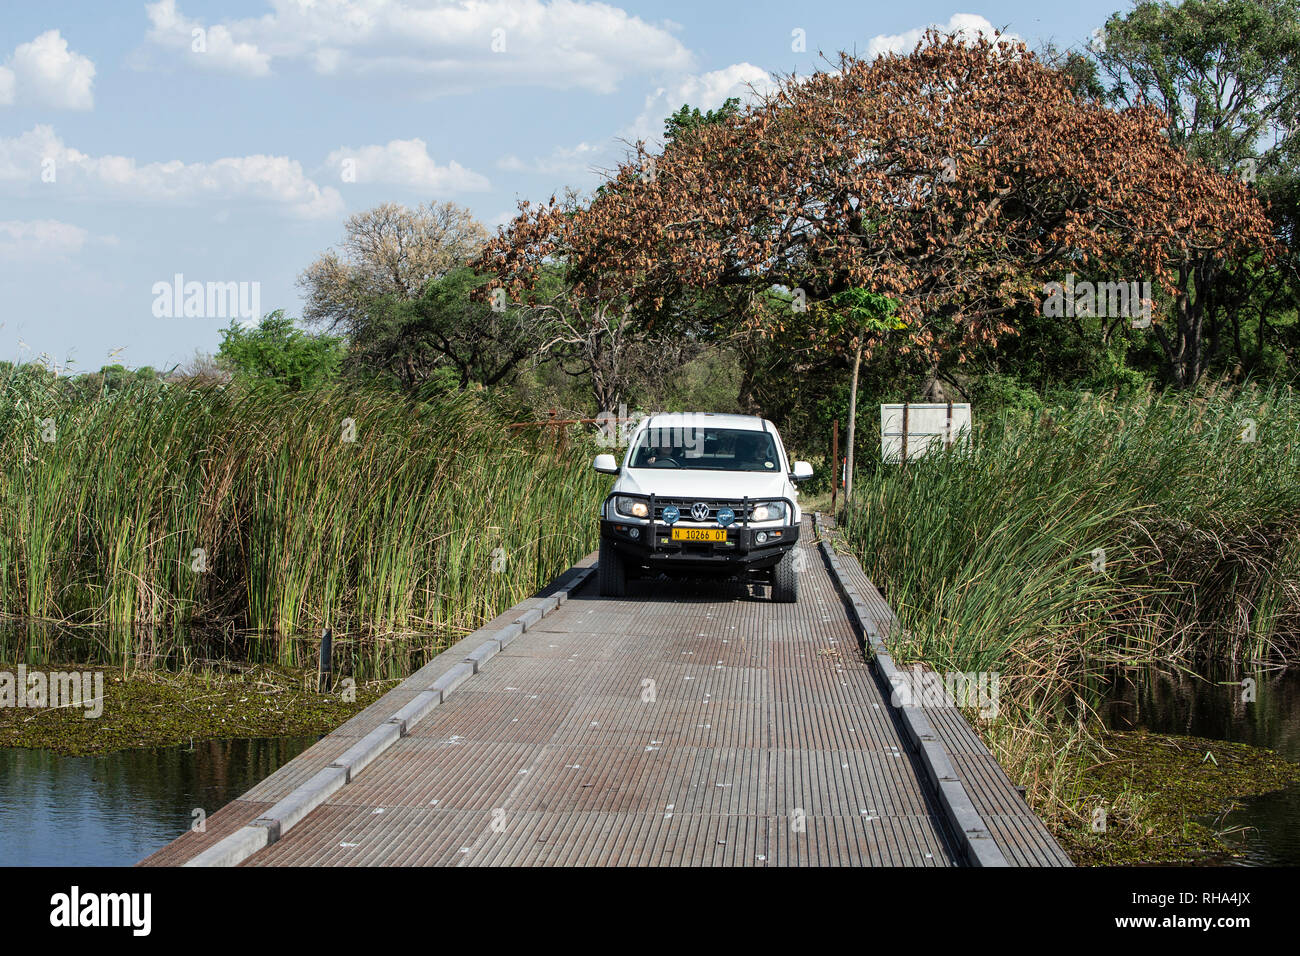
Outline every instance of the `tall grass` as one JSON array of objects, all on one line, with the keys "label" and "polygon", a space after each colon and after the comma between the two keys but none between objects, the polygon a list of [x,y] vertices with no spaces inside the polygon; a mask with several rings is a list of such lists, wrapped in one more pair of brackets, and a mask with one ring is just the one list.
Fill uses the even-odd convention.
[{"label": "tall grass", "polygon": [[[33,621],[106,626],[127,645],[142,633],[165,634],[184,655],[188,633],[216,629],[271,636],[280,663],[294,663],[300,644],[286,638],[330,627],[361,642],[375,667],[391,671],[406,648],[403,635],[460,633],[477,626],[535,589],[594,547],[600,483],[577,448],[562,458],[509,440],[492,414],[471,394],[413,404],[388,393],[337,389],[308,393],[144,385],[85,400],[73,400],[46,376],[21,368],[0,380],[0,613]],[[40,427],[46,417],[55,421],[54,439]]]},{"label": "tall grass", "polygon": [[923,660],[939,670],[1000,672],[1002,715],[984,729],[1002,758],[1045,803],[1060,795],[1041,792],[1063,787],[1071,748],[1088,737],[1083,728],[1097,676],[1106,666],[1209,659],[1296,659],[1300,653],[1300,398],[1288,387],[1209,390],[1194,398],[1147,393],[1118,402],[1111,395],[1040,413],[1007,413],[979,428],[969,454],[935,454],[899,466],[875,463],[855,479],[854,501],[841,518],[847,541],[900,616],[901,630],[891,641],[900,660]]},{"label": "tall grass", "polygon": [[1159,646],[1163,654],[1239,659],[1294,655],[1300,648],[1297,581],[1300,534],[1300,400],[1290,388],[1208,393],[1192,400],[1146,394],[1119,403],[1108,397],[1036,414],[1004,415],[976,434],[972,453],[935,455],[910,461],[905,468],[877,463],[856,481],[855,500],[843,518],[847,539],[906,619],[919,649],[955,664],[1003,660],[1040,640],[1086,652]]}]

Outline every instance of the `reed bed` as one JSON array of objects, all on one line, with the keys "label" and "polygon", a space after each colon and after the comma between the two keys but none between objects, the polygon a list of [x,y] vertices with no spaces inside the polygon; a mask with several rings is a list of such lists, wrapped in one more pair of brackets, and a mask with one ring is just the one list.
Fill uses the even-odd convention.
[{"label": "reed bed", "polygon": [[[1107,757],[1096,733],[1093,709],[1104,669],[1155,663],[1182,665],[1199,659],[1294,662],[1300,654],[1300,399],[1289,386],[1210,389],[1193,399],[1147,392],[1128,398],[1079,396],[1067,405],[1042,411],[1005,413],[977,428],[970,450],[917,458],[902,467],[875,462],[857,480],[854,502],[840,518],[846,539],[873,580],[882,582],[902,624],[890,643],[900,661],[923,661],[939,671],[996,672],[1000,677],[999,714],[992,721],[968,714],[1044,818],[1067,829],[1086,825],[1095,803],[1083,767]],[[1141,809],[1112,807],[1120,820]]]},{"label": "reed bed", "polygon": [[507,438],[500,422],[473,393],[412,402],[386,392],[339,388],[302,393],[211,385],[195,387],[141,385],[86,399],[27,367],[0,378],[0,614],[22,621],[106,629],[113,659],[138,651],[143,640],[182,663],[205,652],[196,635],[240,633],[281,664],[303,663],[301,637],[329,627],[355,646],[374,672],[392,672],[408,665],[411,648],[467,632],[532,592],[594,547],[600,484],[578,445],[562,457]]}]

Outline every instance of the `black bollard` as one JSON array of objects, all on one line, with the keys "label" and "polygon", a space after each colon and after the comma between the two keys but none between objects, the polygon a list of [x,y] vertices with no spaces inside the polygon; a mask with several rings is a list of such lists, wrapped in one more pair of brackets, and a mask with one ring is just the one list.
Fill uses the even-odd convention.
[{"label": "black bollard", "polygon": [[325,693],[330,689],[332,665],[332,634],[330,628],[325,628],[322,635],[320,653],[320,662],[318,674],[318,693]]}]

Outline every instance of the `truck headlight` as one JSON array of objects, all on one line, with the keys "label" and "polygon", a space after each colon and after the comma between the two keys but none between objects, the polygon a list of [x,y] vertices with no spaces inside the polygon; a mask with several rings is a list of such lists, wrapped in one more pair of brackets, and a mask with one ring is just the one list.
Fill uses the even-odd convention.
[{"label": "truck headlight", "polygon": [[752,515],[752,520],[757,521],[783,520],[785,516],[785,506],[783,502],[766,502],[755,506]]},{"label": "truck headlight", "polygon": [[615,510],[622,515],[639,518],[647,518],[649,511],[647,502],[641,500],[623,496],[615,497]]}]

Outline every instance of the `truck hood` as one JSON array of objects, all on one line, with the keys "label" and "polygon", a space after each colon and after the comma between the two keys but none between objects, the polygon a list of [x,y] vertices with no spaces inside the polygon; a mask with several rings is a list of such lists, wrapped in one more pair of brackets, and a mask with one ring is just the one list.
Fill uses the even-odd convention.
[{"label": "truck hood", "polygon": [[658,496],[737,499],[745,497],[756,498],[794,498],[794,491],[783,473],[738,472],[679,469],[623,469],[616,485],[616,491],[622,493],[654,494]]}]

